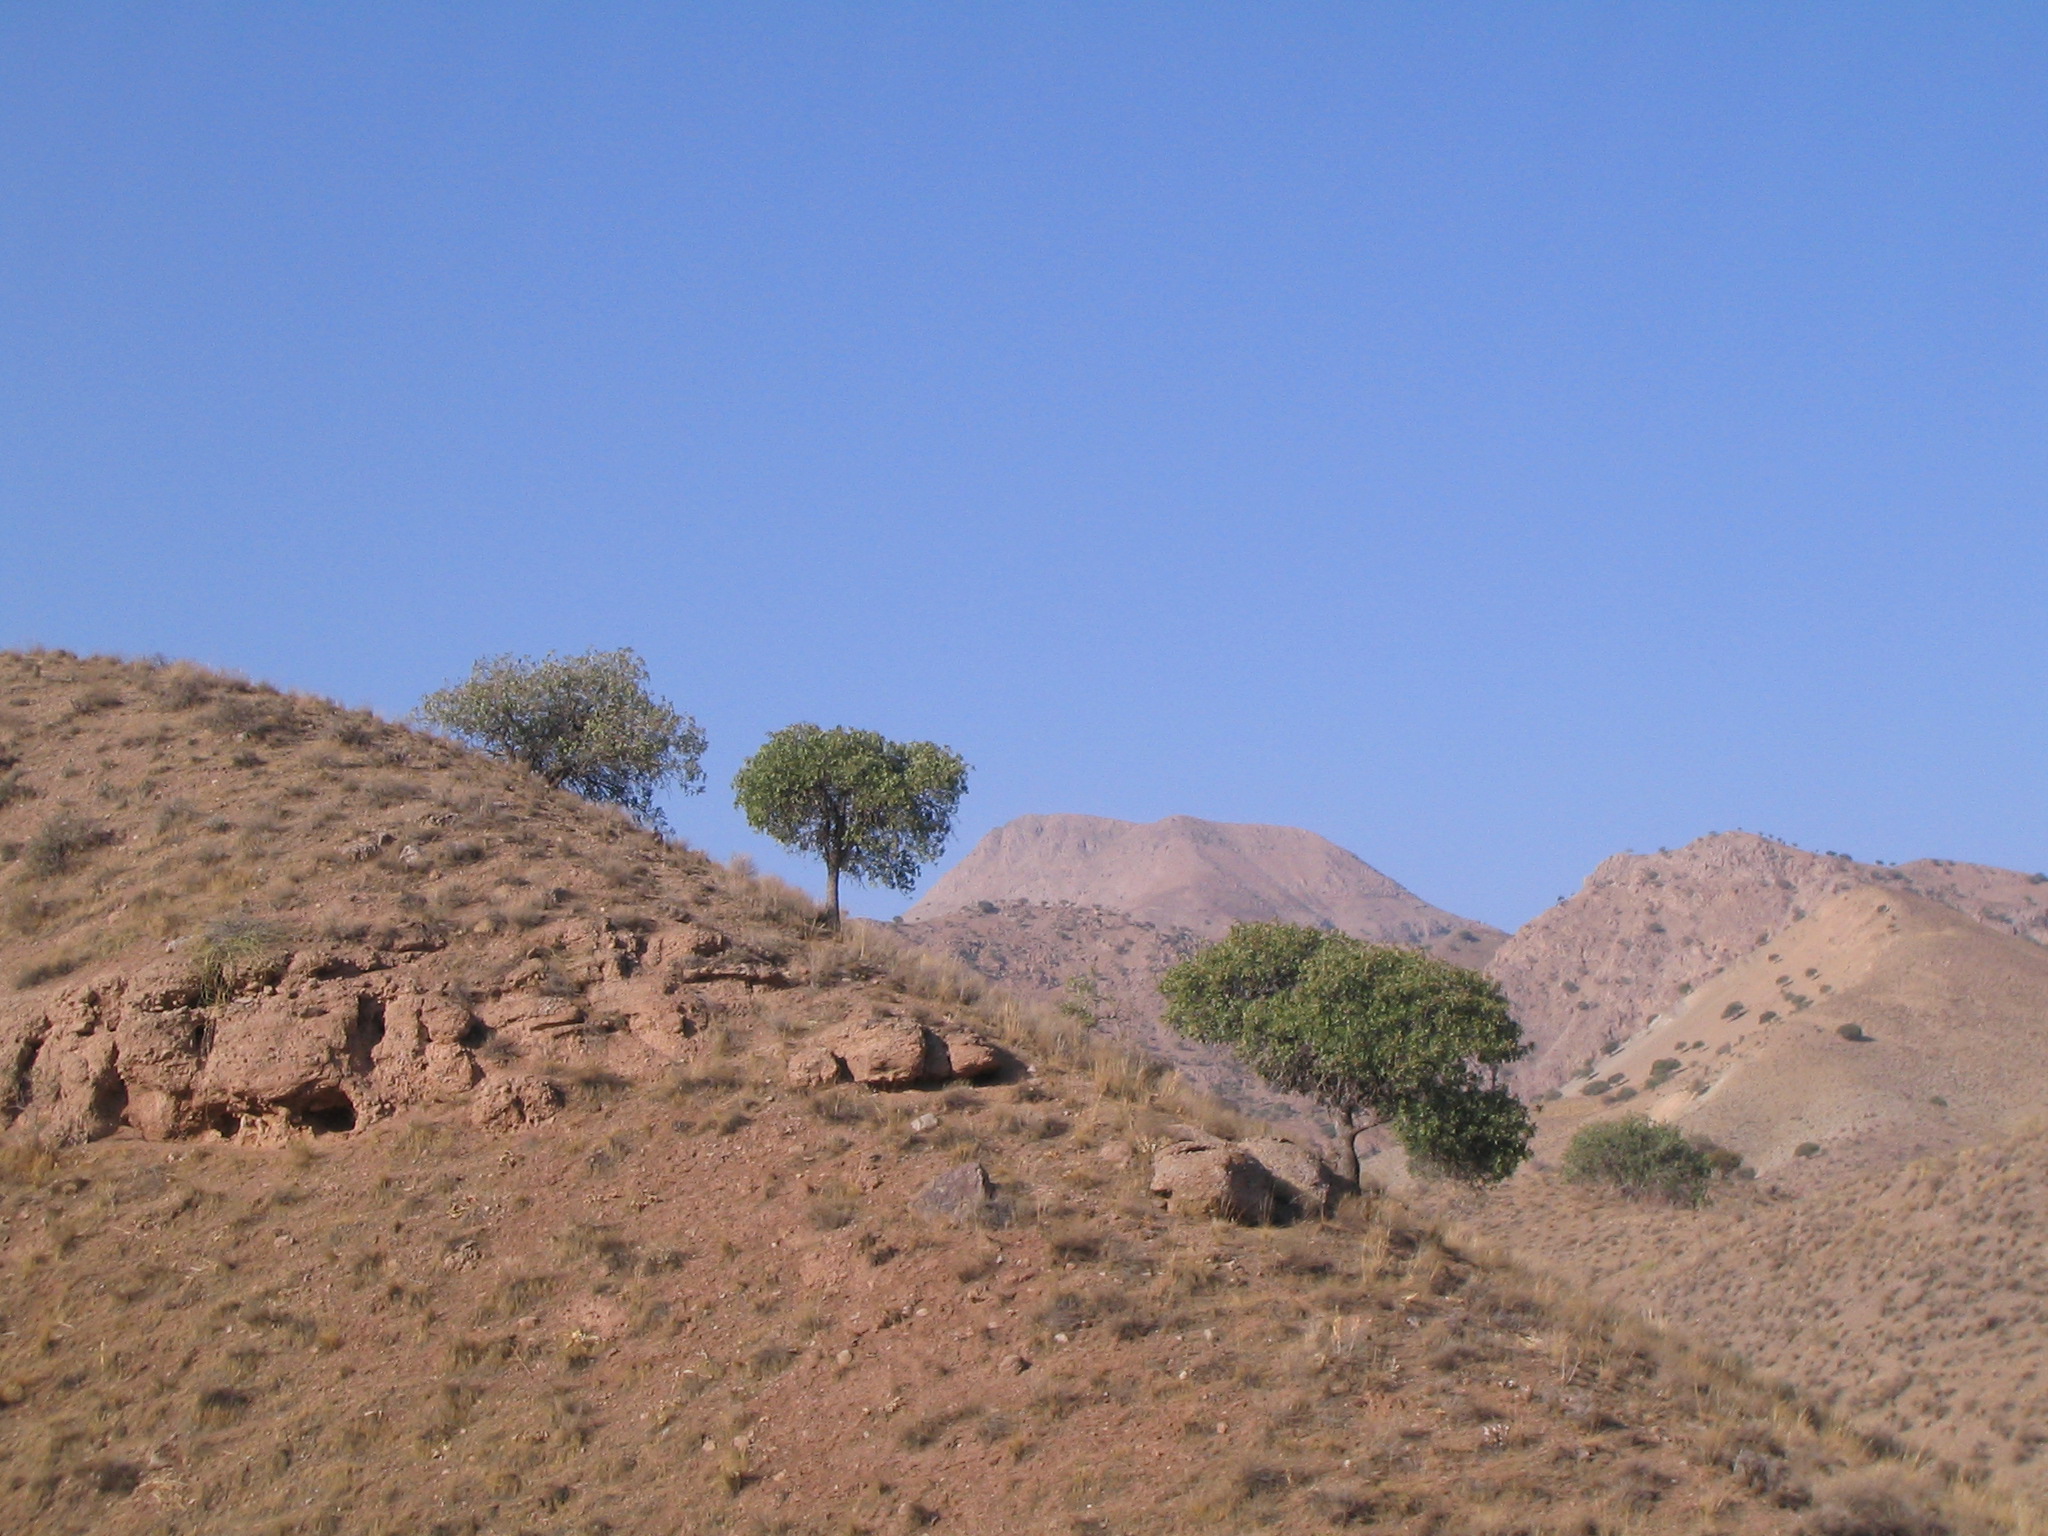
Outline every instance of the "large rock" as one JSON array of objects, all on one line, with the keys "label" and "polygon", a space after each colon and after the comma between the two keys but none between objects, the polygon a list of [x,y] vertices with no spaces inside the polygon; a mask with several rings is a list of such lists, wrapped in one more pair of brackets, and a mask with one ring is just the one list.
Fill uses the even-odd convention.
[{"label": "large rock", "polygon": [[1169,1209],[1176,1215],[1227,1220],[1249,1225],[1272,1221],[1282,1197],[1274,1178],[1254,1156],[1237,1147],[1178,1141],[1162,1147],[1154,1155],[1151,1191],[1167,1197]]},{"label": "large rock", "polygon": [[472,1119],[481,1129],[510,1130],[552,1119],[564,1102],[560,1089],[545,1079],[529,1076],[515,1076],[496,1079],[485,1084],[475,1095],[472,1102]]},{"label": "large rock", "polygon": [[899,1087],[913,1084],[926,1077],[927,1055],[926,1032],[915,1021],[878,1016],[862,1024],[851,1026],[828,1043],[828,1048],[843,1062],[852,1080],[873,1087]]},{"label": "large rock", "polygon": [[1286,1138],[1263,1137],[1250,1139],[1238,1144],[1271,1174],[1278,1189],[1298,1217],[1315,1217],[1325,1215],[1334,1207],[1340,1188],[1337,1178],[1319,1156],[1307,1147]]}]

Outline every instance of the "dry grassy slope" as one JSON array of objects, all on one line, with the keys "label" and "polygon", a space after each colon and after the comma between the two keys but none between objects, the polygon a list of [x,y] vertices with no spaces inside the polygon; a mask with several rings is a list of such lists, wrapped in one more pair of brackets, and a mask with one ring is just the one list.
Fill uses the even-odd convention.
[{"label": "dry grassy slope", "polygon": [[1505,935],[1430,905],[1344,849],[1311,832],[1288,827],[1216,823],[1180,815],[1144,825],[1093,816],[1063,814],[1022,816],[986,834],[906,915],[917,920],[946,917],[980,902],[1058,904],[1107,908],[1163,928],[1185,928],[1205,939],[1221,938],[1235,922],[1279,921],[1328,926],[1372,941],[1419,945],[1458,963],[1481,967]]},{"label": "dry grassy slope", "polygon": [[1893,1435],[2039,1499],[2048,1498],[2048,1247],[2048,1138],[2036,1132],[1830,1183],[1798,1200],[1752,1186],[1726,1185],[1703,1211],[1630,1204],[1559,1184],[1553,1172],[1527,1172],[1495,1195],[1448,1210],[1476,1231],[1516,1246],[1594,1294],[1737,1352],[1757,1368],[1794,1384],[1864,1431]]},{"label": "dry grassy slope", "polygon": [[1815,854],[1747,833],[1705,836],[1677,850],[1653,855],[1619,854],[1601,863],[1575,896],[1529,921],[1501,946],[1488,968],[1511,998],[1536,1052],[1518,1075],[1523,1088],[1534,1093],[1557,1085],[1612,1043],[1631,1039],[1656,1015],[1739,959],[1771,943],[1773,936],[1830,897],[1862,885],[1918,892],[1966,913],[1986,928],[2048,939],[2048,883],[2010,871],[1932,860],[1895,868],[1866,865],[1837,854]]},{"label": "dry grassy slope", "polygon": [[[1292,1231],[1221,1228],[1170,1220],[1144,1191],[1143,1144],[1199,1105],[1069,1031],[872,932],[827,942],[809,905],[465,754],[337,709],[170,669],[40,654],[0,658],[7,736],[35,798],[10,804],[0,836],[33,848],[42,817],[91,814],[117,835],[66,872],[37,872],[24,851],[4,871],[17,1008],[117,985],[127,962],[159,964],[162,944],[231,911],[289,927],[298,946],[355,948],[367,989],[408,974],[461,1006],[588,1000],[583,1027],[540,1028],[514,1009],[473,1049],[488,1072],[542,1074],[569,1094],[555,1119],[500,1133],[471,1123],[472,1090],[447,1086],[397,1106],[366,1097],[356,1128],[259,1118],[165,1143],[131,1128],[52,1152],[12,1127],[0,1163],[0,1529],[48,1532],[1059,1531],[1321,1530],[1345,1521],[1413,1531],[1848,1531],[1857,1478],[1899,1485],[1905,1473],[1660,1338],[1443,1243],[1386,1204]],[[1037,1068],[1006,1083],[894,1094],[784,1088],[784,1054],[827,1021],[882,1002],[917,1014],[954,1013],[1002,1035]],[[579,966],[637,912],[657,935],[714,926],[776,975],[696,981],[704,1008],[657,1053]],[[913,1217],[907,1204],[936,1172],[970,1156],[991,1168],[1010,1210],[1006,1226],[965,1230]],[[324,1026],[275,1008],[259,974],[207,1009],[256,1008],[282,1034]],[[1954,1530],[2013,1528],[1965,1490],[1933,1491]],[[417,858],[335,855],[336,840],[403,826]],[[117,1041],[130,1017],[86,1020]]]},{"label": "dry grassy slope", "polygon": [[1104,907],[1013,901],[989,902],[894,925],[901,938],[960,962],[1002,987],[1087,1017],[1102,1034],[1170,1065],[1180,1076],[1243,1113],[1290,1126],[1296,1134],[1321,1136],[1328,1128],[1307,1101],[1271,1090],[1226,1049],[1187,1040],[1165,1026],[1158,976],[1199,948],[1200,939],[1188,929],[1160,928]]},{"label": "dry grassy slope", "polygon": [[[1645,1092],[1619,1109],[1600,1109],[1616,1095],[1588,1099],[1575,1079],[1547,1119],[1547,1134],[1561,1137],[1585,1115],[1646,1110],[1740,1151],[1764,1174],[1800,1188],[1987,1141],[2048,1108],[2048,950],[1982,926],[1944,906],[1907,892],[1863,887],[1829,899],[1756,952],[1705,984],[1593,1071]],[[1656,1091],[1647,1088],[1658,1061],[1684,1063]],[[1796,1156],[1801,1146],[1819,1146],[1821,1155]],[[1862,1032],[1861,1041],[1842,1038],[1845,1026]]]}]

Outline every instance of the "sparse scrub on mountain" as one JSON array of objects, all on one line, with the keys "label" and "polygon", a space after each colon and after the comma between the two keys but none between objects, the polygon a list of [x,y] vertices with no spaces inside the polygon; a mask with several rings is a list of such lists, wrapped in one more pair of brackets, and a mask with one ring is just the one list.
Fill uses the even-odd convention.
[{"label": "sparse scrub on mountain", "polygon": [[1527,1109],[1500,1083],[1500,1071],[1522,1055],[1521,1035],[1497,987],[1486,978],[1417,951],[1365,944],[1341,934],[1288,924],[1244,924],[1162,977],[1169,1025],[1187,1035],[1228,1045],[1269,1083],[1316,1099],[1338,1121],[1339,1174],[1357,1183],[1356,1135],[1376,1124],[1389,1124],[1418,1167],[1484,1182],[1505,1178],[1524,1159],[1533,1129]]},{"label": "sparse scrub on mountain", "polygon": [[116,840],[117,834],[99,822],[70,812],[61,812],[46,819],[24,846],[22,860],[29,873],[43,878],[66,874],[78,866],[94,851]]},{"label": "sparse scrub on mountain", "polygon": [[1610,1186],[1628,1198],[1660,1200],[1687,1208],[1703,1203],[1716,1170],[1710,1157],[1677,1129],[1633,1113],[1620,1119],[1592,1123],[1576,1132],[1566,1151],[1562,1174],[1568,1182]]},{"label": "sparse scrub on mountain", "polygon": [[967,788],[968,765],[956,752],[932,742],[894,742],[873,731],[800,723],[775,732],[741,768],[734,778],[735,802],[752,827],[790,848],[818,856],[826,867],[826,922],[840,926],[840,876],[898,891],[913,890],[919,871],[942,854],[957,807]]},{"label": "sparse scrub on mountain", "polygon": [[550,786],[567,788],[591,800],[620,806],[648,825],[661,823],[654,795],[669,783],[690,794],[701,789],[705,736],[694,719],[648,692],[646,663],[631,648],[538,660],[503,655],[478,661],[465,681],[426,695],[417,709],[421,719],[483,750],[526,767]]}]

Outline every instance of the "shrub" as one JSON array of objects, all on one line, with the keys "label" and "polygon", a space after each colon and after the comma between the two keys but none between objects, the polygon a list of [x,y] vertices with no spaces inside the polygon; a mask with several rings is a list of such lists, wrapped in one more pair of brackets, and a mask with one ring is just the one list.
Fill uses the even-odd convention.
[{"label": "shrub", "polygon": [[1563,1172],[1567,1182],[1610,1185],[1629,1198],[1658,1198],[1679,1206],[1692,1207],[1703,1203],[1714,1171],[1709,1157],[1674,1127],[1653,1122],[1638,1114],[1585,1127],[1574,1136],[1565,1153]]},{"label": "shrub", "polygon": [[1809,1141],[1799,1144],[1794,1150],[1794,1156],[1804,1159],[1819,1155],[1823,1149],[1818,1143]]},{"label": "shrub", "polygon": [[0,810],[12,804],[34,798],[37,793],[34,788],[21,778],[19,771],[0,772]]},{"label": "shrub", "polygon": [[1860,1024],[1854,1023],[1847,1023],[1838,1027],[1837,1034],[1846,1041],[1861,1043],[1870,1041],[1872,1037],[1866,1034]]},{"label": "shrub", "polygon": [[99,824],[70,813],[60,813],[48,819],[26,845],[23,857],[31,873],[41,876],[55,876],[71,870],[93,850],[115,841],[115,834]]}]

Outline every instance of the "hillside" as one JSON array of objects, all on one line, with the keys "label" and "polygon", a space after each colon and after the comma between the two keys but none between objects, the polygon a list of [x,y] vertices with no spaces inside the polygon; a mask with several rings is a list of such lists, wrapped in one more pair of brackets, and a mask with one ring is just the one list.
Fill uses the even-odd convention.
[{"label": "hillside", "polygon": [[[1627,1109],[1643,1110],[1740,1151],[1762,1174],[1802,1188],[1855,1171],[1860,1177],[2002,1136],[2048,1107],[2048,949],[2007,936],[1918,895],[1863,887],[1829,899],[1757,952],[1714,977],[1592,1071],[1598,1079],[1642,1090]],[[1552,1121],[1560,1128],[1616,1098],[1615,1091],[1588,1099],[1575,1079]]]},{"label": "hillside", "polygon": [[1614,1042],[1629,1040],[1688,993],[1738,960],[1770,945],[1775,935],[1829,898],[1861,886],[1914,892],[1962,911],[1981,926],[2038,940],[2048,938],[2048,884],[2015,872],[1930,860],[1895,868],[1864,864],[1840,855],[1812,853],[1748,833],[1711,834],[1668,853],[1616,855],[1599,864],[1576,895],[1532,919],[1501,944],[1487,969],[1503,985],[1536,1051],[1517,1075],[1526,1092],[1555,1087]]},{"label": "hillside", "polygon": [[[1483,1201],[1423,1193],[1433,1207],[1649,1316],[1678,1324],[1834,1406],[1865,1429],[1909,1440],[2048,1497],[2041,1424],[2048,1421],[2048,1272],[2039,1250],[2048,1203],[2048,1143],[2039,1132],[2048,1077],[2048,951],[1908,891],[1857,886],[1783,929],[1764,950],[1734,964],[1544,1107],[1535,1164]],[[1702,1212],[1641,1205],[1562,1185],[1556,1172],[1571,1136],[1587,1122],[1644,1112],[1741,1154],[1757,1181],[1724,1184]]]},{"label": "hillside", "polygon": [[[1590,1294],[1733,1351],[1757,1369],[1789,1383],[1863,1432],[1917,1445],[2036,1500],[2048,1499],[2048,1385],[2040,1368],[2048,1353],[2048,1140],[2037,1129],[1992,1143],[1826,1181],[1797,1199],[1770,1182],[1722,1184],[1706,1209],[1684,1211],[1563,1185],[1552,1170],[1531,1169],[1483,1199],[1430,1197],[1430,1207],[1480,1238],[1507,1242]],[[1562,1146],[1546,1142],[1546,1162]]]},{"label": "hillside", "polygon": [[0,656],[6,1058],[0,1173],[0,1529],[30,1532],[1153,1532],[1270,1530],[1807,1532],[2016,1530],[2011,1511],[1879,1454],[1653,1330],[1590,1307],[1377,1201],[1351,1200],[1330,1221],[1255,1228],[1177,1216],[1148,1193],[1147,1152],[1190,1116],[1233,1126],[1169,1079],[871,929],[826,936],[809,902],[455,748],[332,706],[182,668],[38,654]]},{"label": "hillside", "polygon": [[982,902],[1090,906],[1121,912],[1162,929],[1183,928],[1206,940],[1221,938],[1234,923],[1276,921],[1331,927],[1371,941],[1418,945],[1464,965],[1481,966],[1504,936],[1499,931],[1434,908],[1355,856],[1311,832],[1285,827],[1215,823],[1181,815],[1146,824],[1064,813],[1020,817],[988,833],[905,914],[913,922],[946,917]]},{"label": "hillside", "polygon": [[1162,929],[1108,908],[1022,901],[986,901],[950,913],[896,924],[897,934],[922,948],[947,956],[1009,991],[1059,1009],[1110,1038],[1172,1068],[1183,1079],[1239,1111],[1314,1135],[1326,1133],[1328,1126],[1305,1100],[1270,1089],[1224,1048],[1186,1039],[1163,1024],[1158,977],[1195,952],[1202,940],[1185,928]]}]

